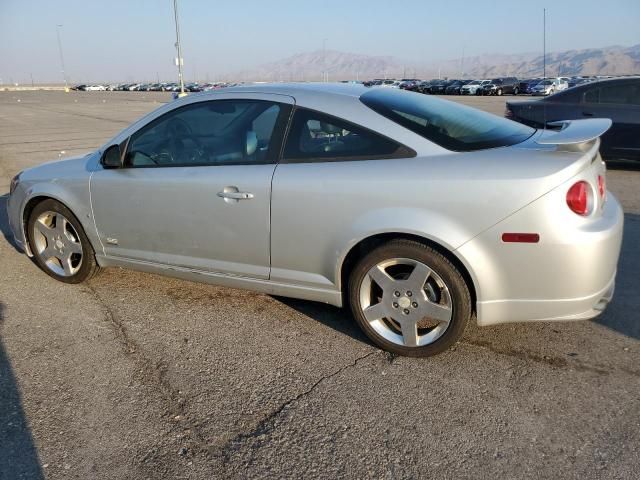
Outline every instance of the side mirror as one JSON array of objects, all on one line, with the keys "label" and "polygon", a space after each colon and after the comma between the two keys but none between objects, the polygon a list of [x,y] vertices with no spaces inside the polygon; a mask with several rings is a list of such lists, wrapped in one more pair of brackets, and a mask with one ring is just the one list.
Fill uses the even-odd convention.
[{"label": "side mirror", "polygon": [[122,166],[120,145],[116,144],[108,147],[105,151],[102,156],[101,163],[103,167],[108,169],[119,168]]}]

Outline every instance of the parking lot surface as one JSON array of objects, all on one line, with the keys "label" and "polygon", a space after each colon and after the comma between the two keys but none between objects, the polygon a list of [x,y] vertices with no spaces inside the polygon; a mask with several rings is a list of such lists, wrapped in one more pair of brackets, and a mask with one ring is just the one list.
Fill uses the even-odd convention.
[{"label": "parking lot surface", "polygon": [[[481,328],[471,325],[456,348],[429,359],[397,358],[372,346],[358,330],[348,312],[324,305],[205,285],[110,268],[84,286],[56,283],[13,247],[4,207],[13,174],[49,159],[65,158],[94,149],[135,119],[168,100],[169,94],[133,92],[0,92],[0,104],[0,272],[0,479],[29,478],[188,478],[199,479],[222,478],[637,478],[640,467],[640,304],[637,287],[640,270],[640,170],[629,165],[608,172],[608,184],[625,208],[625,234],[615,297],[605,314],[591,322],[518,324]],[[457,100],[502,115],[506,97],[453,97]]]}]

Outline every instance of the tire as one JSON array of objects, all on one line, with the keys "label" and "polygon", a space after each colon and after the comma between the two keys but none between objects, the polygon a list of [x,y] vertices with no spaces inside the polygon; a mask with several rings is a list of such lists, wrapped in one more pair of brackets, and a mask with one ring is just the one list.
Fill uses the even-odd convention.
[{"label": "tire", "polygon": [[496,92],[497,97],[498,96],[502,96],[503,94],[503,93],[502,89],[498,89]]},{"label": "tire", "polygon": [[353,316],[360,327],[371,341],[384,350],[401,355],[415,357],[427,357],[443,352],[459,340],[472,314],[472,310],[469,289],[461,273],[445,256],[427,245],[412,240],[398,239],[379,246],[360,260],[349,275],[348,297]]},{"label": "tire", "polygon": [[100,268],[97,264],[94,251],[80,223],[73,213],[65,206],[56,200],[48,199],[37,204],[30,215],[27,224],[27,238],[33,255],[32,259],[42,270],[53,278],[62,282],[72,284],[80,283],[89,279],[99,272]]},{"label": "tire", "polygon": [[513,94],[517,96],[519,93],[519,89],[516,87],[514,90]]}]

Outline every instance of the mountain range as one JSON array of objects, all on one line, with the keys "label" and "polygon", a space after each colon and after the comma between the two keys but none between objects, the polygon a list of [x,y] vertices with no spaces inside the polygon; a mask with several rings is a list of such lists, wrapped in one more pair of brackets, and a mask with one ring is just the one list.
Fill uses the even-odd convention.
[{"label": "mountain range", "polygon": [[[320,50],[298,54],[237,73],[233,77],[248,81],[312,81],[322,80],[324,71],[330,81],[353,79],[358,80],[377,78],[402,78],[463,77],[484,78],[509,75],[522,77],[542,76],[544,59],[540,53],[528,53],[508,55],[485,55],[434,62],[410,62],[391,56],[375,56],[330,50],[325,51]],[[546,71],[548,76],[640,74],[640,44],[628,47],[615,46],[549,53],[546,56]]]}]

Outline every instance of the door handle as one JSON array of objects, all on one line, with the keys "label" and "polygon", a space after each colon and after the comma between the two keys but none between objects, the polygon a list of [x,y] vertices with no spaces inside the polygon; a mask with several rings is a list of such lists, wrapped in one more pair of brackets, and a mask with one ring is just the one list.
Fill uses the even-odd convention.
[{"label": "door handle", "polygon": [[588,112],[584,111],[582,112],[583,116],[586,116],[591,117],[595,115],[591,112]]},{"label": "door handle", "polygon": [[217,196],[225,199],[242,200],[250,199],[255,198],[253,194],[248,192],[230,191],[228,192],[222,191],[217,193]]},{"label": "door handle", "polygon": [[217,196],[224,199],[225,202],[230,203],[236,203],[242,200],[252,199],[255,196],[249,192],[243,192],[239,191],[238,187],[234,186],[225,186],[223,190],[217,193]]}]

